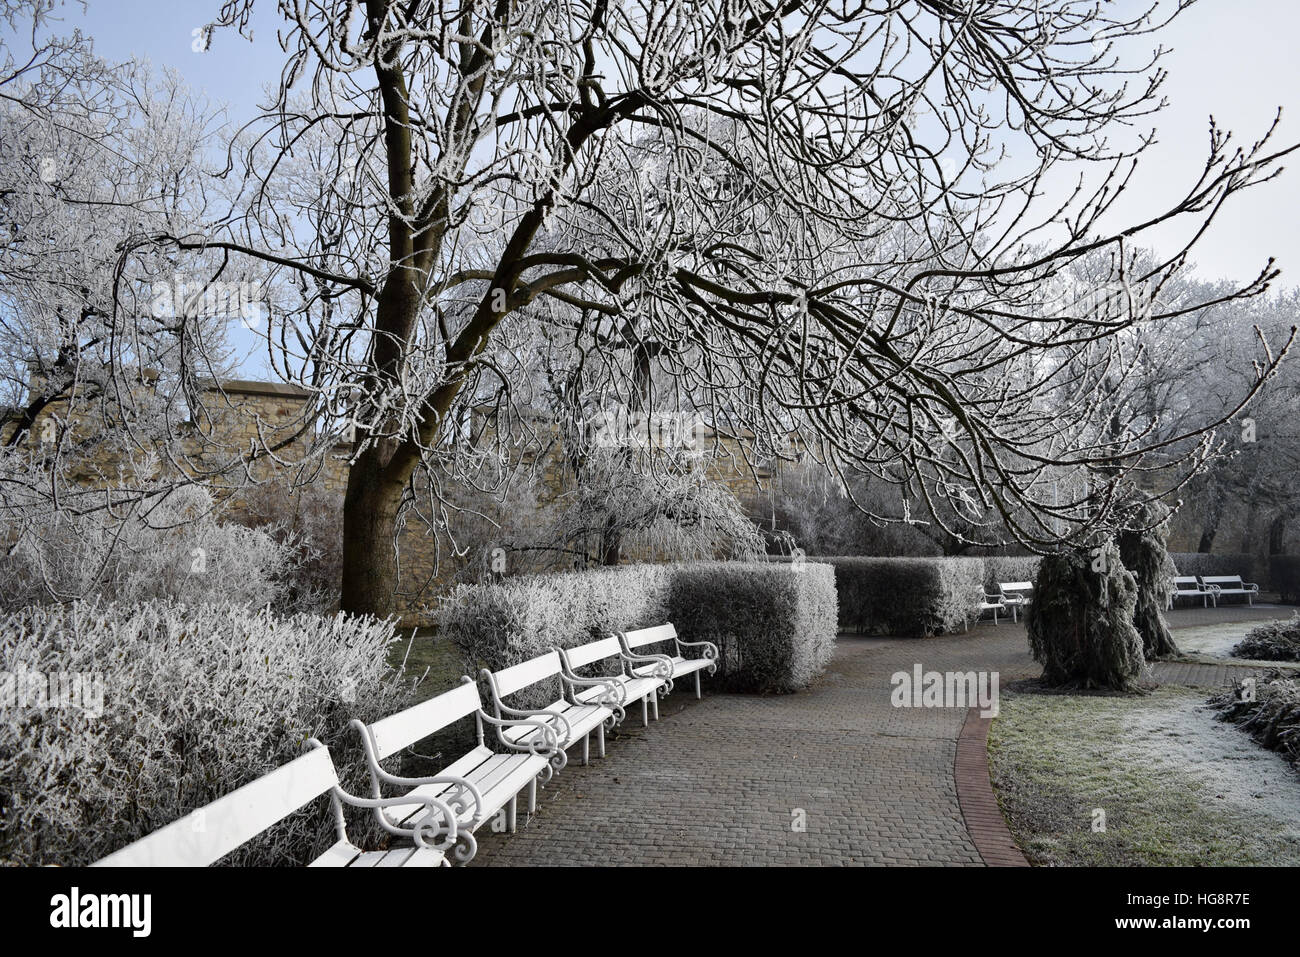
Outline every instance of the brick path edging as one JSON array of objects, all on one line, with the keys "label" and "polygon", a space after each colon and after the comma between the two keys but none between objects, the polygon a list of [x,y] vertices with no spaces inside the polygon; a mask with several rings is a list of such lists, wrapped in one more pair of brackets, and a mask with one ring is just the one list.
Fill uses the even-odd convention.
[{"label": "brick path edging", "polygon": [[980,717],[978,708],[970,708],[957,741],[954,775],[959,804],[966,827],[984,863],[989,866],[1029,866],[1028,862],[1013,840],[992,790],[987,753],[987,738],[992,719]]}]

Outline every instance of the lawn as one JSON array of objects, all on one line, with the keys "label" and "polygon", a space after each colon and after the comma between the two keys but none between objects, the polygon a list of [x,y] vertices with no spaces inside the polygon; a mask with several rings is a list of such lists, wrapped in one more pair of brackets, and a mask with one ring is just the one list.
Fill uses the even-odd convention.
[{"label": "lawn", "polygon": [[[1300,865],[1300,776],[1277,755],[1262,749],[1237,729],[1216,720],[1205,707],[1206,691],[1168,686],[1141,697],[1033,693],[1031,686],[1003,693],[1000,716],[993,722],[989,743],[991,772],[998,798],[1018,844],[1034,864],[1079,866],[1188,865]],[[1093,828],[1097,810],[1104,811],[1104,830]]]},{"label": "lawn", "polygon": [[461,677],[469,673],[462,654],[452,642],[439,636],[435,629],[403,629],[398,632],[401,641],[393,644],[389,651],[389,663],[395,667],[401,667],[404,660],[407,674],[420,679],[417,689],[417,699],[424,700],[454,688],[460,683]]}]

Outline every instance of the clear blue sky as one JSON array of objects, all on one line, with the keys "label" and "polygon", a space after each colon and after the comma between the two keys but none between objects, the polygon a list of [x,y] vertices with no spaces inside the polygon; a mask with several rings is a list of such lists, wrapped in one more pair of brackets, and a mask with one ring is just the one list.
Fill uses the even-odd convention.
[{"label": "clear blue sky", "polygon": [[[1194,180],[1205,160],[1209,114],[1248,143],[1261,133],[1280,105],[1285,115],[1278,142],[1300,140],[1300,58],[1295,47],[1300,30],[1300,0],[1201,0],[1164,34],[1161,42],[1175,49],[1164,62],[1170,74],[1165,90],[1171,105],[1155,122],[1160,139],[1145,161],[1145,168],[1118,212],[1126,222],[1151,214]],[[215,16],[221,0],[91,0],[84,16],[77,4],[64,4],[62,15],[67,29],[76,26],[95,39],[99,54],[114,60],[138,55],[160,66],[171,66],[214,101],[229,104],[232,120],[248,119],[266,84],[276,82],[283,59],[275,35],[280,21],[270,0],[261,0],[251,45],[230,30],[218,34],[210,51],[193,52],[194,31]],[[1213,232],[1197,246],[1196,259],[1201,274],[1243,280],[1253,275],[1270,254],[1279,257],[1285,285],[1300,285],[1300,159],[1283,178],[1242,199],[1220,217]],[[1145,0],[1115,0],[1120,7],[1146,6]],[[1169,233],[1155,238],[1158,246],[1175,238]]]}]

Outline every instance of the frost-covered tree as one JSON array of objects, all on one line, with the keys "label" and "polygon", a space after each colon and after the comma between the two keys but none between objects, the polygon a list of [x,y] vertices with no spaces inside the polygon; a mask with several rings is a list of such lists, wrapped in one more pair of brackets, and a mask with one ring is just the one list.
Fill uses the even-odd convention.
[{"label": "frost-covered tree", "polygon": [[[535,304],[562,303],[574,361],[610,359],[603,394],[641,403],[688,404],[721,430],[752,434],[757,455],[772,454],[790,439],[837,476],[867,473],[894,483],[938,525],[950,514],[995,516],[1021,542],[1084,541],[1112,519],[1119,486],[1134,469],[1173,466],[1150,427],[1106,389],[1129,374],[1121,334],[1168,320],[1172,312],[1061,298],[1052,280],[1086,256],[1139,302],[1184,271],[1187,250],[1145,263],[1130,248],[1151,228],[1178,219],[1196,237],[1232,196],[1271,177],[1282,154],[1263,140],[1239,150],[1212,125],[1207,163],[1180,200],[1147,221],[1113,229],[1101,226],[1149,137],[1120,135],[1159,109],[1160,56],[1134,56],[1136,44],[1163,25],[1152,9],[1118,16],[1089,0],[960,4],[907,0],[884,3],[647,0],[446,4],[440,0],[279,0],[285,65],[275,107],[233,144],[231,209],[192,228],[141,228],[126,245],[120,268],[130,274],[139,258],[176,255],[214,279],[227,263],[259,264],[283,290],[261,332],[271,366],[312,392],[300,430],[306,436],[356,435],[343,521],[342,607],[352,612],[389,611],[397,576],[393,532],[426,489],[420,472],[454,471],[465,424],[487,397],[511,405],[532,339],[516,320]],[[248,31],[255,0],[226,0],[212,26]],[[1084,186],[1058,203],[1045,203],[1042,184],[1078,170]],[[1259,377],[1274,370],[1284,343],[1258,343]],[[1235,415],[1236,407],[1188,423],[1191,438]],[[1232,297],[1259,291],[1276,275],[1271,263]],[[674,389],[644,389],[643,367]],[[1062,473],[1089,476],[1062,493]]]}]

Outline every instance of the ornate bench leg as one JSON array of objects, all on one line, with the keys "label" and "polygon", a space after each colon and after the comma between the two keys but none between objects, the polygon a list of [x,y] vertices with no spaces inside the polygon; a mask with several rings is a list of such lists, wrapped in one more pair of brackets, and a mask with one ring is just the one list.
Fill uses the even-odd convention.
[{"label": "ornate bench leg", "polygon": [[656,690],[651,692],[651,695],[653,707],[653,716],[656,721],[660,720],[659,709],[659,696],[657,688]]},{"label": "ornate bench leg", "polygon": [[604,722],[602,722],[597,726],[598,748],[599,756],[604,759],[605,756],[605,731]]},{"label": "ornate bench leg", "polygon": [[509,833],[515,833],[517,830],[517,808],[518,796],[517,794],[510,799],[507,809],[507,826]]},{"label": "ornate bench leg", "polygon": [[647,695],[642,697],[643,727],[648,727],[648,701],[649,695]]},{"label": "ornate bench leg", "polygon": [[697,700],[701,699],[701,680],[700,671],[698,670],[694,674],[695,682],[695,689]]},{"label": "ornate bench leg", "polygon": [[583,745],[583,765],[585,766],[589,764],[590,750],[590,731],[584,736]]},{"label": "ornate bench leg", "polygon": [[535,777],[529,782],[529,794],[528,811],[530,815],[536,812],[537,806],[537,778]]}]

